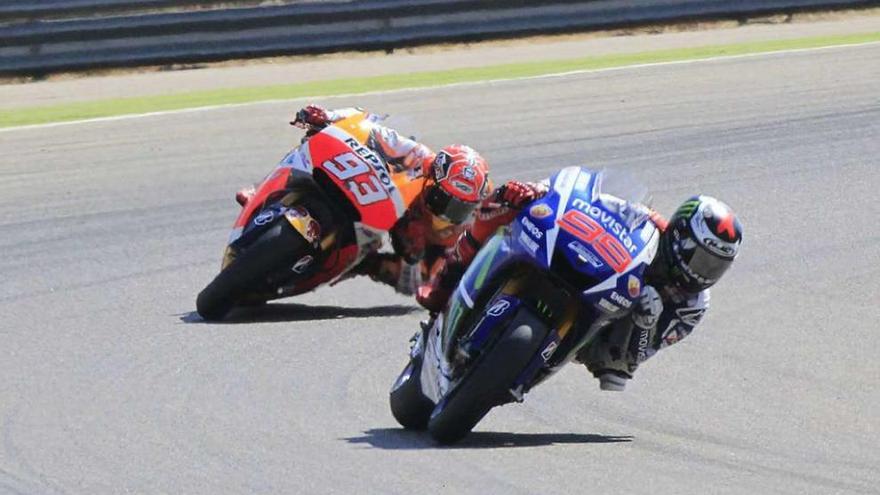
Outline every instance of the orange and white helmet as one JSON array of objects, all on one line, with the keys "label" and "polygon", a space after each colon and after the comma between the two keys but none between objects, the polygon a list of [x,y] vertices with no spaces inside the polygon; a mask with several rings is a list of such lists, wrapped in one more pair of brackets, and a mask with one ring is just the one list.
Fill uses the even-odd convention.
[{"label": "orange and white helmet", "polygon": [[491,192],[488,165],[484,158],[471,148],[463,145],[452,145],[440,149],[432,163],[430,174],[433,182],[425,197],[427,209],[434,215],[452,224],[460,224],[468,220],[476,207]]}]

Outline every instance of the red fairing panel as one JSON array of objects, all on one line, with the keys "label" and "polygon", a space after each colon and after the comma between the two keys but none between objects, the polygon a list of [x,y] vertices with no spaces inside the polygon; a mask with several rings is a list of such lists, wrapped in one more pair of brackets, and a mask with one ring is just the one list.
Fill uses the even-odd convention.
[{"label": "red fairing panel", "polygon": [[233,226],[235,228],[243,228],[255,212],[262,207],[269,195],[286,187],[288,179],[291,173],[291,169],[287,167],[278,167],[270,174],[263,181],[256,190],[254,197],[243,207]]},{"label": "red fairing panel", "polygon": [[384,163],[374,152],[359,142],[352,136],[337,128],[329,128],[311,138],[309,145],[313,167],[326,172],[327,176],[343,191],[349,200],[359,211],[362,223],[376,229],[388,231],[402,215],[405,210],[402,199]]}]

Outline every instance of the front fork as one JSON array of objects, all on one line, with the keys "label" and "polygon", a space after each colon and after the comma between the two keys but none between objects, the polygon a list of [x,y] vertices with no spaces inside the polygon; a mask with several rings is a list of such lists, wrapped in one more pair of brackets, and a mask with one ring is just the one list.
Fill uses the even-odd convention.
[{"label": "front fork", "polygon": [[[538,380],[542,380],[553,373],[545,367],[554,356],[566,337],[575,337],[571,333],[579,313],[579,306],[576,298],[566,297],[562,300],[544,301],[554,293],[543,291],[532,283],[533,279],[527,271],[512,277],[501,285],[483,307],[481,315],[471,325],[465,320],[474,309],[465,309],[463,304],[458,307],[454,304],[450,306],[449,321],[445,321],[442,313],[422,325],[422,331],[416,335],[411,352],[411,358],[422,354],[423,360],[421,380],[422,388],[426,396],[436,403],[446,394],[455,380],[482,351],[498,333],[500,329],[505,329],[519,308],[524,307],[545,319],[551,326],[551,331],[541,346],[540,359],[536,358],[517,380],[511,392],[513,400],[521,400],[524,393]],[[466,334],[454,335],[465,328],[471,329]],[[444,325],[449,334],[443,339]]]},{"label": "front fork", "polygon": [[432,319],[422,323],[421,331],[418,333],[411,349],[411,360],[421,355],[422,361],[421,375],[419,376],[422,392],[426,397],[436,404],[443,396],[449,388],[451,373],[448,361],[443,357],[440,335],[445,316],[441,313]]}]

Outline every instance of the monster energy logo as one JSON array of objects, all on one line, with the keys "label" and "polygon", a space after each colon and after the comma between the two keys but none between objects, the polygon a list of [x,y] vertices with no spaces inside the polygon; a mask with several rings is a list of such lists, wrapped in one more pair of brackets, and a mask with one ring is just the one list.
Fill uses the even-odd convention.
[{"label": "monster energy logo", "polygon": [[543,315],[548,318],[552,318],[552,311],[548,305],[540,300],[536,300],[536,309]]},{"label": "monster energy logo", "polygon": [[681,205],[677,211],[676,210],[675,216],[682,216],[688,218],[690,218],[697,208],[699,204],[699,200],[690,200]]}]

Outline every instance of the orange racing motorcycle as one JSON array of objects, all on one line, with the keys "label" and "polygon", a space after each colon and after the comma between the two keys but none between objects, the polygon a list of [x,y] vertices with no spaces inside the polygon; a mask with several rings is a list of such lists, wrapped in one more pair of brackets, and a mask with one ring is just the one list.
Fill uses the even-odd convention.
[{"label": "orange racing motorcycle", "polygon": [[324,284],[338,281],[367,255],[380,247],[386,234],[403,215],[424,187],[425,178],[414,172],[398,169],[368,146],[371,127],[382,119],[364,111],[325,127],[289,153],[256,189],[254,196],[242,209],[234,224],[222,261],[220,273],[199,293],[196,303],[198,312],[205,320],[220,320],[236,305],[254,305],[311,291]]}]

